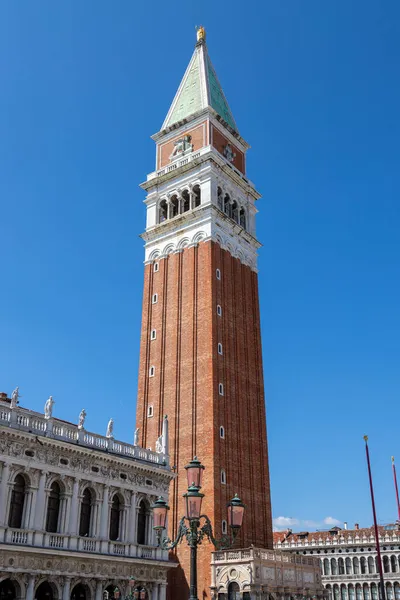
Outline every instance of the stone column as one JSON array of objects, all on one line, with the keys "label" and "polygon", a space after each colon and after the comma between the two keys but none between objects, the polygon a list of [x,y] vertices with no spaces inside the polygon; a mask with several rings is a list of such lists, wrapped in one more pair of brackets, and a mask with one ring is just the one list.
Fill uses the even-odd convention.
[{"label": "stone column", "polygon": [[70,600],[70,588],[71,582],[70,578],[66,577],[64,579],[64,583],[62,591],[62,600]]},{"label": "stone column", "polygon": [[95,596],[95,600],[102,600],[103,586],[102,581],[97,581],[96,584]]},{"label": "stone column", "polygon": [[108,528],[109,506],[109,486],[104,484],[103,500],[101,512],[100,534],[101,544],[101,552],[107,552],[108,546],[108,537],[109,539],[107,528]]},{"label": "stone column", "polygon": [[131,492],[131,496],[129,514],[128,524],[127,541],[132,544],[136,544],[136,510],[137,496],[136,492]]},{"label": "stone column", "polygon": [[9,468],[9,463],[3,463],[2,471],[2,475],[0,487],[0,524],[6,524],[7,514],[7,502],[8,490]]},{"label": "stone column", "polygon": [[154,583],[152,589],[151,600],[159,600],[159,585],[156,583]]},{"label": "stone column", "polygon": [[170,219],[171,211],[171,202],[168,198],[167,203],[167,217],[168,221]]},{"label": "stone column", "polygon": [[26,589],[26,591],[25,600],[33,600],[34,598],[35,577],[34,575],[29,575],[28,582]]},{"label": "stone column", "polygon": [[46,501],[45,490],[47,472],[41,471],[39,478],[39,483],[38,488],[36,492],[36,498],[34,514],[32,515],[31,524],[32,522],[31,528],[36,532],[34,533],[35,539],[35,545],[42,545],[44,528],[45,508]]},{"label": "stone column", "polygon": [[167,584],[165,583],[161,583],[159,586],[159,593],[158,600],[166,600],[166,590]]},{"label": "stone column", "polygon": [[71,504],[70,509],[68,529],[67,529],[66,533],[70,534],[70,549],[77,549],[78,518],[79,506],[79,497],[78,499],[80,479],[74,478],[73,489],[71,500]]}]

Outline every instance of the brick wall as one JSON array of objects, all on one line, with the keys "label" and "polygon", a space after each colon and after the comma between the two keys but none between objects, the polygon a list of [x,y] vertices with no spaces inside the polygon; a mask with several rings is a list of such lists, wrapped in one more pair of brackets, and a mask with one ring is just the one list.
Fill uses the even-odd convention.
[{"label": "brick wall", "polygon": [[[236,492],[246,504],[245,522],[237,541],[237,546],[273,547],[260,333],[257,275],[217,244],[209,241],[159,260],[159,271],[155,273],[152,265],[146,265],[145,271],[137,416],[142,446],[154,448],[156,438],[160,435],[163,415],[168,414],[170,426],[170,442],[171,464],[176,466],[178,477],[172,484],[170,493],[169,536],[174,539],[184,508],[182,496],[187,486],[184,466],[196,454],[206,467],[203,483],[203,510],[212,520],[217,538],[221,535],[222,520],[227,518],[226,505]],[[170,591],[181,599],[187,594],[189,577],[189,549],[184,541],[178,548],[177,556],[183,569],[171,570]],[[198,552],[198,598],[209,598],[211,544],[204,542]],[[226,471],[227,483],[221,485],[221,468]],[[154,417],[147,418],[148,405],[153,405]],[[150,329],[157,329],[156,340],[150,341]],[[150,303],[153,293],[158,293],[158,304]],[[218,383],[224,384],[224,396],[218,394]],[[149,370],[152,365],[156,368],[154,377],[148,378]],[[225,427],[225,439],[220,438],[220,426]],[[217,316],[217,303],[222,307],[222,316]],[[218,354],[218,342],[222,343],[223,355]],[[221,270],[221,281],[216,278],[216,268]]]},{"label": "brick wall", "polygon": [[199,150],[208,144],[208,122],[204,120],[204,122],[195,127],[184,132],[181,131],[177,136],[167,142],[160,144],[157,150],[158,153],[157,168],[162,168],[170,162],[170,157],[174,149],[174,142],[182,138],[186,135],[190,135],[193,146],[193,151]]}]

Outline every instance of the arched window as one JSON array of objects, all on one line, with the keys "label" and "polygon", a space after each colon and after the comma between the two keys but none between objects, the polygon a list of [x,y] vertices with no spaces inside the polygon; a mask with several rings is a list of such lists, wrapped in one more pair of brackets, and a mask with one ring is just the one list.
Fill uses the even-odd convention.
[{"label": "arched window", "polygon": [[352,567],[351,560],[348,556],[345,561],[345,564],[346,574],[352,574]]},{"label": "arched window", "polygon": [[339,595],[340,597],[339,590],[339,589],[337,585],[334,585],[334,600],[339,600]]},{"label": "arched window", "polygon": [[165,199],[163,200],[161,200],[159,207],[159,223],[161,223],[167,219],[168,214],[167,203]]},{"label": "arched window", "polygon": [[368,559],[368,573],[371,574],[375,572],[375,567],[374,558],[371,556],[369,556]]},{"label": "arched window", "polygon": [[332,575],[337,575],[338,572],[337,567],[337,562],[335,558],[332,558],[331,563],[331,569]]},{"label": "arched window", "polygon": [[345,585],[342,585],[341,588],[341,600],[347,600],[347,589]]},{"label": "arched window", "polygon": [[391,565],[391,571],[394,573],[398,571],[397,560],[395,555],[392,555],[390,559]]},{"label": "arched window", "polygon": [[16,582],[9,579],[5,579],[0,582],[0,600],[12,600],[16,598],[20,597],[20,590],[17,590],[15,584]]},{"label": "arched window", "polygon": [[88,488],[86,488],[83,493],[81,504],[80,520],[79,531],[79,536],[89,536],[90,534],[91,517],[93,498],[91,490]]},{"label": "arched window", "polygon": [[363,589],[364,596],[364,600],[370,600],[370,593],[368,584],[364,584]]},{"label": "arched window", "polygon": [[365,557],[363,555],[360,560],[361,574],[366,574],[367,572],[367,562]]},{"label": "arched window", "polygon": [[217,204],[219,209],[222,210],[223,210],[223,193],[221,188],[219,187],[218,186],[217,197]]},{"label": "arched window", "polygon": [[231,217],[231,203],[229,194],[225,194],[224,201],[224,213],[229,217]]},{"label": "arched window", "polygon": [[226,484],[226,473],[224,469],[221,469],[221,484]]},{"label": "arched window", "polygon": [[362,589],[360,584],[356,585],[356,600],[363,600]]},{"label": "arched window", "polygon": [[24,504],[25,500],[26,486],[24,477],[19,473],[15,478],[12,490],[8,524],[12,528],[22,528],[22,523]]},{"label": "arched window", "polygon": [[169,200],[169,218],[173,218],[179,214],[179,203],[178,196],[174,193]]},{"label": "arched window", "polygon": [[228,600],[239,600],[240,598],[240,590],[239,586],[237,582],[231,582],[228,587]]},{"label": "arched window", "polygon": [[354,574],[359,574],[360,570],[359,564],[359,560],[358,557],[354,557],[353,560],[353,570]]},{"label": "arched window", "polygon": [[326,557],[323,562],[324,570],[324,575],[330,575],[330,564],[328,559]]},{"label": "arched window", "polygon": [[339,558],[338,561],[338,565],[339,575],[344,574],[345,572],[344,566],[344,562],[343,558]]},{"label": "arched window", "polygon": [[146,545],[146,530],[147,514],[147,510],[146,503],[142,500],[139,506],[138,516],[137,531],[137,543],[142,545]]},{"label": "arched window", "polygon": [[200,206],[201,202],[201,190],[199,185],[195,185],[193,188],[193,208]]},{"label": "arched window", "polygon": [[387,600],[394,600],[393,589],[391,584],[389,583],[387,583],[386,586],[386,594]]},{"label": "arched window", "polygon": [[181,206],[181,212],[183,213],[189,211],[190,207],[190,199],[189,192],[186,190],[185,189],[182,193]]},{"label": "arched window", "polygon": [[110,540],[117,541],[119,538],[120,523],[121,511],[121,502],[118,494],[115,494],[112,499],[111,509],[110,514],[110,519],[109,536]]},{"label": "arched window", "polygon": [[378,592],[377,587],[375,583],[371,583],[371,592],[372,600],[378,600]]},{"label": "arched window", "polygon": [[239,223],[245,230],[246,228],[246,214],[244,208],[242,208],[240,209],[239,218]]},{"label": "arched window", "polygon": [[387,556],[383,556],[383,565],[384,573],[389,573],[390,571],[390,566],[389,557]]},{"label": "arched window", "polygon": [[233,201],[231,208],[231,216],[234,221],[238,223],[239,221],[239,211],[238,206],[236,201]]},{"label": "arched window", "polygon": [[227,534],[227,522],[228,521],[224,520],[222,522],[222,533],[223,535]]},{"label": "arched window", "polygon": [[353,585],[349,585],[348,590],[348,592],[349,600],[355,600],[355,594]]},{"label": "arched window", "polygon": [[224,439],[225,437],[225,430],[223,426],[220,426],[220,438]]},{"label": "arched window", "polygon": [[400,587],[399,583],[396,582],[394,585],[394,590],[395,600],[400,600]]},{"label": "arched window", "polygon": [[55,533],[58,531],[58,527],[60,508],[60,501],[61,491],[60,486],[56,481],[51,484],[50,492],[48,498],[47,512],[46,525],[46,531],[51,533]]}]

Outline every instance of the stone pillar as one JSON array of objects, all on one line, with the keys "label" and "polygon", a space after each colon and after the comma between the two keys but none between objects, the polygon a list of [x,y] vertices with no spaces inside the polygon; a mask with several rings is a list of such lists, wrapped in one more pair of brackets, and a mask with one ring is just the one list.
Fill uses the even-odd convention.
[{"label": "stone pillar", "polygon": [[167,584],[165,583],[161,583],[159,586],[158,596],[158,600],[166,600],[166,590]]},{"label": "stone pillar", "polygon": [[77,531],[78,523],[77,523],[79,504],[79,500],[78,496],[79,490],[79,483],[80,483],[79,479],[75,478],[73,485],[73,489],[71,503],[71,508],[70,513],[69,524],[67,533],[73,535],[77,535]]},{"label": "stone pillar", "polygon": [[62,591],[62,600],[70,600],[70,588],[71,582],[70,578],[66,577],[64,579],[64,583]]},{"label": "stone pillar", "polygon": [[156,583],[154,583],[152,588],[151,599],[152,600],[159,600],[159,585]]},{"label": "stone pillar", "polygon": [[34,598],[35,577],[34,575],[29,575],[26,591],[25,600],[33,600]]},{"label": "stone pillar", "polygon": [[102,600],[103,586],[102,581],[97,581],[96,584],[95,596],[95,600]]},{"label": "stone pillar", "polygon": [[3,463],[2,471],[2,475],[0,487],[0,524],[6,524],[7,516],[7,502],[8,490],[9,468],[9,463]]},{"label": "stone pillar", "polygon": [[107,529],[108,528],[109,506],[109,485],[104,485],[103,501],[102,505],[101,514],[100,533],[101,545],[101,552],[108,552],[108,539],[109,537]]},{"label": "stone pillar", "polygon": [[131,492],[131,496],[129,513],[128,524],[127,541],[132,544],[136,544],[136,512],[137,496],[136,492]]},{"label": "stone pillar", "polygon": [[168,221],[170,219],[171,211],[171,202],[168,198],[167,203],[167,217]]}]

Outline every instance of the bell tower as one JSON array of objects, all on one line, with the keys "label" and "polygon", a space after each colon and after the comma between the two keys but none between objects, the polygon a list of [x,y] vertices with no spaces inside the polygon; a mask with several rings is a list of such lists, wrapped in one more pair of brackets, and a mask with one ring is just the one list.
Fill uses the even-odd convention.
[{"label": "bell tower", "polygon": [[[156,168],[141,186],[146,191],[147,223],[142,237],[145,242],[145,267],[137,410],[137,426],[140,430],[140,446],[154,449],[156,440],[161,434],[164,415],[168,415],[170,430],[170,459],[177,475],[170,489],[169,538],[175,538],[179,521],[184,512],[182,495],[186,490],[185,466],[196,454],[206,467],[203,479],[203,511],[211,518],[217,538],[226,533],[227,503],[237,492],[247,507],[243,527],[236,541],[236,547],[258,546],[272,549],[272,527],[257,274],[256,201],[261,197],[246,175],[245,162],[248,145],[240,134],[208,54],[204,29],[199,28],[194,52],[160,131],[152,137],[156,144]],[[187,598],[189,574],[189,549],[184,541],[176,550],[182,569],[172,569],[169,590],[174,598]],[[201,599],[210,598],[210,543],[199,546],[198,563],[198,594]]]}]

